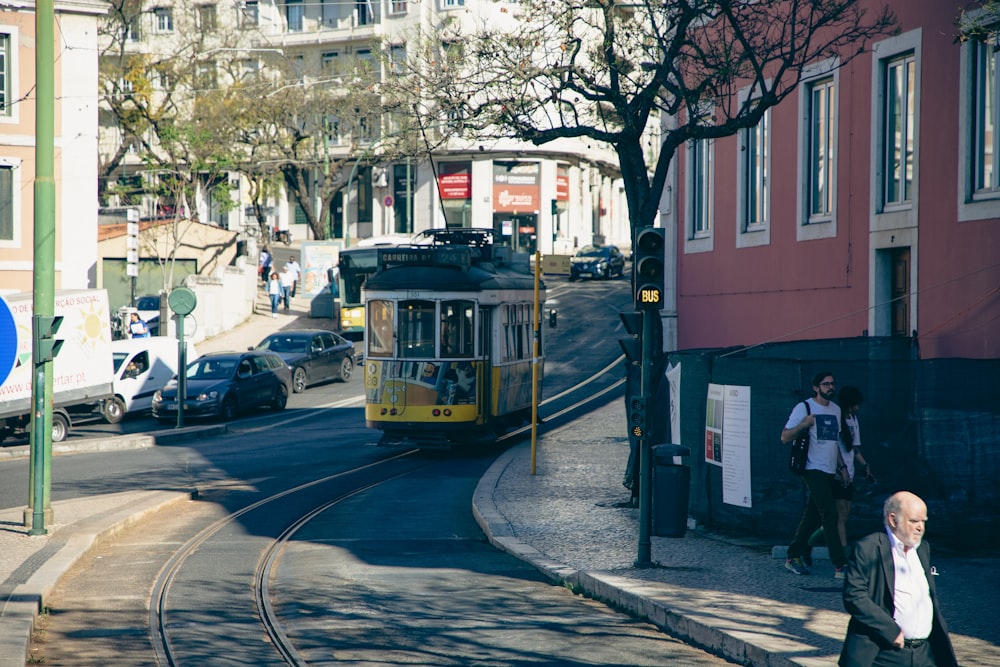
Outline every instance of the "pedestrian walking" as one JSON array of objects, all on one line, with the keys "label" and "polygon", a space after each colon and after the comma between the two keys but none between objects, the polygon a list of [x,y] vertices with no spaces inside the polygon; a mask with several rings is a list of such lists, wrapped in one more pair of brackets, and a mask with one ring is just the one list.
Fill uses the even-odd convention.
[{"label": "pedestrian walking", "polygon": [[271,276],[272,257],[267,247],[265,245],[260,252],[259,263],[259,274],[264,285],[266,286]]},{"label": "pedestrian walking", "polygon": [[283,268],[282,272],[280,275],[280,281],[283,304],[286,311],[289,310],[290,304],[289,296],[291,295],[294,285],[294,279],[293,274],[290,270],[287,263]]},{"label": "pedestrian walking", "polygon": [[957,667],[958,663],[938,602],[935,584],[936,569],[930,565],[930,546],[923,538],[927,516],[926,503],[912,492],[900,491],[889,497],[883,508],[884,530],[866,536],[855,545],[848,564],[843,596],[845,609],[851,616],[839,661],[840,667]]},{"label": "pedestrian walking", "polygon": [[281,281],[277,272],[271,272],[267,282],[267,293],[270,300],[272,318],[276,318],[279,304],[282,297],[282,288]]},{"label": "pedestrian walking", "polygon": [[138,313],[132,312],[130,315],[129,331],[131,338],[147,338],[151,336],[147,323],[141,319]]},{"label": "pedestrian walking", "polygon": [[839,444],[841,409],[833,400],[836,393],[834,375],[825,371],[815,375],[812,380],[814,396],[797,404],[793,409],[781,434],[781,442],[792,443],[807,430],[809,435],[807,458],[802,477],[808,491],[808,498],[793,539],[788,549],[785,567],[796,575],[809,574],[810,549],[809,540],[815,530],[822,526],[836,578],[843,578],[846,561],[845,548],[837,531],[837,513],[833,493],[838,463],[840,459]]},{"label": "pedestrian walking", "polygon": [[876,482],[870,466],[862,454],[860,430],[857,414],[864,397],[859,388],[849,385],[840,389],[837,402],[842,411],[839,447],[841,459],[837,474],[837,483],[834,487],[833,494],[837,511],[837,521],[838,533],[842,544],[847,545],[847,523],[849,519],[855,486],[856,472],[863,471],[863,477],[870,482]]},{"label": "pedestrian walking", "polygon": [[290,256],[288,261],[284,266],[292,273],[291,296],[295,297],[297,289],[297,286],[301,276],[301,268],[294,256]]}]

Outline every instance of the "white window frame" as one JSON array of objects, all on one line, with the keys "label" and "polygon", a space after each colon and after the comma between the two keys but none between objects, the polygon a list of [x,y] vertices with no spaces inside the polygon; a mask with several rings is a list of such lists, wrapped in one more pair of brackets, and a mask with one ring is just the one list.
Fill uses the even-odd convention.
[{"label": "white window frame", "polygon": [[304,31],[305,13],[305,4],[300,0],[286,0],[285,7],[285,12],[286,28],[288,32],[298,33]]},{"label": "white window frame", "polygon": [[407,0],[390,0],[389,14],[394,16],[403,15],[408,13],[408,4]]},{"label": "white window frame", "polygon": [[460,8],[465,6],[465,0],[441,0],[441,8],[446,10],[449,9],[455,9]]},{"label": "white window frame", "polygon": [[172,8],[168,7],[156,7],[152,9],[153,19],[154,33],[159,34],[170,34],[174,32],[174,24]]},{"label": "white window frame", "polygon": [[[738,133],[739,151],[737,163],[737,197],[738,214],[736,243],[737,248],[752,247],[770,244],[772,148],[771,108],[765,111],[760,123],[751,128],[745,128]],[[737,97],[741,107],[751,95],[750,89],[743,89]],[[753,200],[756,204],[751,206]]]},{"label": "white window frame", "polygon": [[685,149],[685,163],[687,167],[685,173],[686,187],[685,210],[686,216],[685,253],[707,252],[714,250],[714,141],[709,139],[687,141]]},{"label": "white window frame", "polygon": [[0,75],[2,75],[2,92],[3,107],[0,111],[0,124],[17,124],[19,120],[19,105],[15,103],[18,89],[18,68],[15,61],[19,52],[18,39],[18,31],[14,26],[1,25],[0,32],[5,38],[6,44],[0,44]]},{"label": "white window frame", "polygon": [[[812,64],[803,69],[803,79],[798,91],[799,114],[798,123],[797,178],[796,241],[804,241],[835,237],[837,233],[838,176],[840,83],[839,74],[839,59],[833,58]],[[814,141],[817,112],[814,102],[818,88],[826,92],[821,98],[826,100],[830,112],[826,117],[826,131],[823,142],[825,158],[826,183],[824,199],[830,202],[829,209],[818,215],[812,213],[815,186],[819,173],[814,169],[816,153]]]},{"label": "white window frame", "polygon": [[977,165],[980,159],[982,105],[984,80],[980,75],[980,69],[977,61],[981,53],[991,57],[994,63],[996,77],[1000,77],[1000,51],[992,52],[992,44],[1000,34],[1000,24],[984,43],[977,43],[971,40],[962,44],[960,72],[960,95],[959,133],[957,142],[959,163],[957,212],[959,221],[967,221],[1000,218],[1000,152],[997,148],[997,143],[1000,139],[1000,88],[996,87],[1000,79],[993,78],[992,103],[993,138],[992,145],[993,172],[992,179],[995,187],[977,189],[978,180]]},{"label": "white window frame", "polygon": [[[880,161],[882,176],[882,209],[910,206],[913,198],[913,183],[912,174],[915,168],[914,138],[916,133],[917,110],[915,106],[916,66],[915,54],[905,53],[882,61],[883,99],[881,114],[881,142],[882,152]],[[890,92],[891,81],[898,78],[899,86]],[[892,74],[898,71],[902,75],[897,77]],[[894,137],[899,136],[898,142]]]},{"label": "white window frame", "polygon": [[239,24],[241,28],[250,28],[259,26],[259,4],[258,0],[249,0],[240,4],[240,13]]},{"label": "white window frame", "polygon": [[[921,30],[917,29],[876,43],[872,60],[871,95],[872,102],[871,113],[873,132],[870,160],[871,168],[870,206],[871,214],[870,228],[872,232],[902,229],[916,226],[919,207],[920,129],[921,87]],[[885,205],[884,193],[885,181],[885,165],[884,154],[886,123],[885,111],[886,107],[886,65],[906,54],[912,54],[915,63],[912,96],[914,115],[912,126],[912,160],[913,168],[910,188],[911,198],[902,204]]]},{"label": "white window frame", "polygon": [[0,193],[0,199],[9,199],[10,203],[9,211],[11,220],[11,233],[10,238],[0,237],[0,248],[19,248],[22,244],[21,231],[21,210],[23,186],[22,179],[23,166],[20,158],[0,156],[0,168],[9,173],[11,182],[11,191],[7,193]]}]

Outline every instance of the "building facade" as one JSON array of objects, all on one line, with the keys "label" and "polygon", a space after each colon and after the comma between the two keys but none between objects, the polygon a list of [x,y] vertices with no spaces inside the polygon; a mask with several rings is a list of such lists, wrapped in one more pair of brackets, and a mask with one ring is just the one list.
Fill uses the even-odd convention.
[{"label": "building facade", "polygon": [[837,60],[814,63],[796,95],[770,111],[759,126],[733,137],[688,145],[674,169],[674,198],[663,211],[664,222],[676,232],[677,335],[672,349],[758,345],[762,343],[870,335],[913,337],[923,358],[956,357],[991,360],[1000,357],[1000,173],[998,166],[998,23],[986,42],[955,40],[961,30],[957,8],[934,0],[896,0],[888,3],[897,16],[899,32],[874,42],[871,49],[841,69]]},{"label": "building facade", "polygon": [[[97,1],[55,2],[55,27],[54,110],[55,128],[56,230],[55,285],[57,289],[78,289],[96,286],[97,228],[96,190],[97,116],[97,25],[107,5]],[[34,263],[35,99],[35,15],[33,3],[16,3],[0,6],[0,289],[7,291],[32,291]]]},{"label": "building facade", "polygon": [[[493,227],[516,251],[566,254],[593,241],[629,246],[631,236],[616,156],[608,148],[577,140],[558,141],[541,147],[513,141],[481,143],[456,141],[427,153],[383,162],[378,158],[377,137],[388,132],[389,120],[383,119],[379,129],[357,147],[358,136],[346,136],[331,127],[325,149],[332,158],[356,162],[324,225],[328,238],[339,239],[349,246],[364,238],[412,234],[431,227],[452,226]],[[355,72],[360,62],[376,70],[378,81],[393,76],[392,60],[405,58],[409,41],[417,36],[472,28],[481,20],[509,20],[511,3],[491,0],[434,0],[430,2],[379,0],[305,2],[290,0],[263,3],[250,0],[238,3],[202,3],[150,2],[130,33],[130,51],[156,53],[189,24],[204,32],[218,33],[219,51],[245,50],[248,62],[275,54],[292,63],[301,80],[288,85],[332,85]],[[310,238],[304,213],[285,190],[268,198],[267,209],[272,227],[293,229],[297,238]],[[238,231],[257,224],[247,213],[246,185],[237,189],[242,204],[227,214],[215,214],[205,192],[196,203],[200,218]],[[110,116],[102,116],[102,153],[109,156],[120,147],[120,137]],[[122,172],[141,170],[138,155],[124,161]]]}]

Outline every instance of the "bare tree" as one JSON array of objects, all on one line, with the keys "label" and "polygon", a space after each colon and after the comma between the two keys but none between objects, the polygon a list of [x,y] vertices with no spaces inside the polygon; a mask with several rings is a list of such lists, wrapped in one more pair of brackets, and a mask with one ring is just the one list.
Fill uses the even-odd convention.
[{"label": "bare tree", "polygon": [[[414,51],[408,73],[387,84],[384,93],[399,100],[420,99],[417,111],[446,122],[450,131],[463,136],[516,138],[539,145],[561,138],[588,138],[609,144],[618,155],[633,231],[654,222],[668,170],[677,151],[686,141],[724,137],[758,124],[766,110],[780,103],[797,88],[807,65],[829,59],[836,68],[844,65],[864,50],[869,40],[889,32],[895,19],[886,9],[867,11],[865,1],[845,0],[523,0],[506,16],[500,12],[470,30],[450,21]],[[671,119],[661,132],[660,118]],[[740,90],[752,91],[741,100]]]}]

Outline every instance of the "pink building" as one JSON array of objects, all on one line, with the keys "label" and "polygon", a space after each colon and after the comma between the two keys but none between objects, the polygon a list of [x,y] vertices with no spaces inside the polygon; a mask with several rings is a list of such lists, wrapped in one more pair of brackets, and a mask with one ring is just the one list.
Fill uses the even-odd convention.
[{"label": "pink building", "polygon": [[873,43],[873,49],[839,69],[837,59],[814,64],[797,93],[772,110],[759,126],[728,138],[690,144],[678,155],[673,216],[676,226],[677,349],[754,345],[769,342],[860,336],[916,336],[921,358],[1000,359],[1000,131],[1000,14],[985,41],[956,41],[960,31],[957,4],[935,0],[890,0],[899,31]]}]

